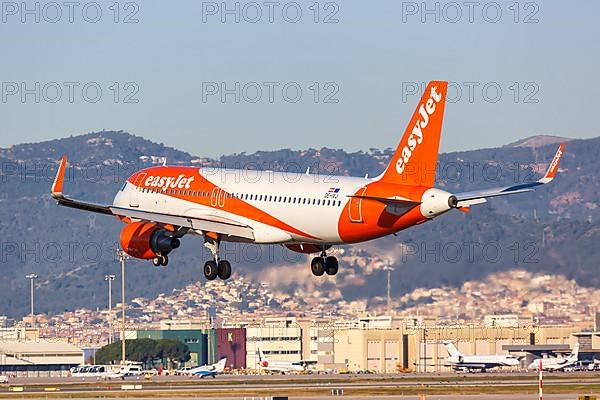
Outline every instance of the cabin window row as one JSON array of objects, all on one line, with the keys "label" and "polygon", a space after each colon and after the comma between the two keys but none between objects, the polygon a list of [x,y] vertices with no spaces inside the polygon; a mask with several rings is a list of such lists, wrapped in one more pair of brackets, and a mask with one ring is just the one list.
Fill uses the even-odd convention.
[{"label": "cabin window row", "polygon": [[[223,196],[225,199],[234,198],[250,201],[259,201],[285,203],[303,205],[332,206],[341,206],[341,200],[307,198],[301,197],[257,194],[237,193],[224,193]],[[159,193],[171,195],[178,195],[207,198],[211,197],[211,192],[205,191],[200,191],[173,189],[164,190],[152,188],[142,188],[141,193]]]}]

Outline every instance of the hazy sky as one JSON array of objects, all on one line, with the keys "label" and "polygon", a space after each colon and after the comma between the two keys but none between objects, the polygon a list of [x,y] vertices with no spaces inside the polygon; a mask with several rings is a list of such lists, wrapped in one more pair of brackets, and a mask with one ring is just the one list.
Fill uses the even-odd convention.
[{"label": "hazy sky", "polygon": [[573,137],[593,137],[599,134],[593,119],[600,105],[597,76],[600,64],[600,1],[426,2],[376,1],[314,1],[203,2],[113,1],[104,2],[2,2],[0,36],[2,96],[0,106],[0,146],[55,138],[105,129],[123,130],[200,155],[215,156],[224,153],[283,148],[333,147],[351,150],[396,146],[420,95],[413,94],[417,86],[432,79],[450,80],[451,84],[442,141],[442,152],[501,145],[523,137],[541,133]]}]

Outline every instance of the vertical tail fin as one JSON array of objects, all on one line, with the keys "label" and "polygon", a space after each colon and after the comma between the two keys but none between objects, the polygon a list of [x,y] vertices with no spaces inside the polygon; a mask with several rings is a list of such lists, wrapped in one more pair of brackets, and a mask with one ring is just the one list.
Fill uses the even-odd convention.
[{"label": "vertical tail fin", "polygon": [[458,349],[456,347],[452,341],[444,341],[443,343],[445,346],[448,352],[451,357],[457,356],[457,357],[462,355]]},{"label": "vertical tail fin", "polygon": [[576,344],[575,344],[573,349],[571,353],[568,357],[568,359],[572,362],[574,362],[578,360],[579,347],[579,343],[578,343]]},{"label": "vertical tail fin", "polygon": [[217,365],[216,363],[216,369],[215,367],[216,372],[223,372],[225,368],[227,359],[226,357],[225,357],[218,361]]},{"label": "vertical tail fin", "polygon": [[421,186],[433,187],[439,147],[443,117],[445,106],[448,82],[440,81],[431,81],[427,86],[390,163],[380,178],[381,181],[392,183]]}]

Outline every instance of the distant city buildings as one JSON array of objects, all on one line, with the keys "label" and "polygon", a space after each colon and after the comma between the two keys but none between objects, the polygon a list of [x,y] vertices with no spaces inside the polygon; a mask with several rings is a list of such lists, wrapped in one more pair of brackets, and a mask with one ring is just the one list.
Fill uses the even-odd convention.
[{"label": "distant city buildings", "polygon": [[[385,293],[376,298],[345,300],[338,289],[325,301],[319,290],[300,286],[291,292],[241,278],[225,281],[198,282],[151,299],[135,297],[126,304],[126,338],[168,338],[185,342],[193,353],[190,364],[197,365],[216,361],[219,356],[227,356],[229,368],[255,368],[259,362],[259,348],[268,358],[285,361],[315,361],[319,369],[392,372],[399,370],[442,371],[446,352],[439,341],[452,339],[464,354],[496,354],[520,346],[558,346],[567,349],[579,341],[592,361],[600,349],[600,315],[591,299],[600,299],[600,290],[580,286],[562,276],[534,274],[523,270],[512,270],[493,274],[481,281],[467,281],[460,287],[420,288],[399,296],[391,295],[391,313],[386,313],[387,305]],[[106,309],[78,309],[54,315],[35,315],[36,329],[32,328],[31,315],[16,322],[0,315],[0,343],[6,343],[4,355],[0,354],[0,362],[10,360],[11,343],[26,342],[32,346],[45,341],[67,343],[77,349],[97,349],[109,342],[109,320],[113,321],[114,340],[120,339],[120,303],[110,311]],[[348,250],[344,262],[357,264],[357,268],[383,268],[388,261],[378,259],[369,264]],[[55,372],[64,373],[64,368],[55,366]]]}]

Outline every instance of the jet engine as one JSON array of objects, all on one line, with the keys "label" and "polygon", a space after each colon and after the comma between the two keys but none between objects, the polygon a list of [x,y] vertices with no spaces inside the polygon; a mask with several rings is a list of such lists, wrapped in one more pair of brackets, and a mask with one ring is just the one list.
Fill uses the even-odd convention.
[{"label": "jet engine", "polygon": [[428,218],[432,218],[448,211],[453,208],[457,208],[458,202],[457,197],[445,191],[435,188],[430,188],[425,191],[422,196],[422,202],[420,206],[422,215]]},{"label": "jet engine", "polygon": [[153,259],[159,256],[164,256],[180,246],[180,240],[172,236],[170,232],[153,223],[140,222],[128,223],[123,229],[121,233],[120,242],[122,249],[128,254],[133,257],[141,259]]}]

